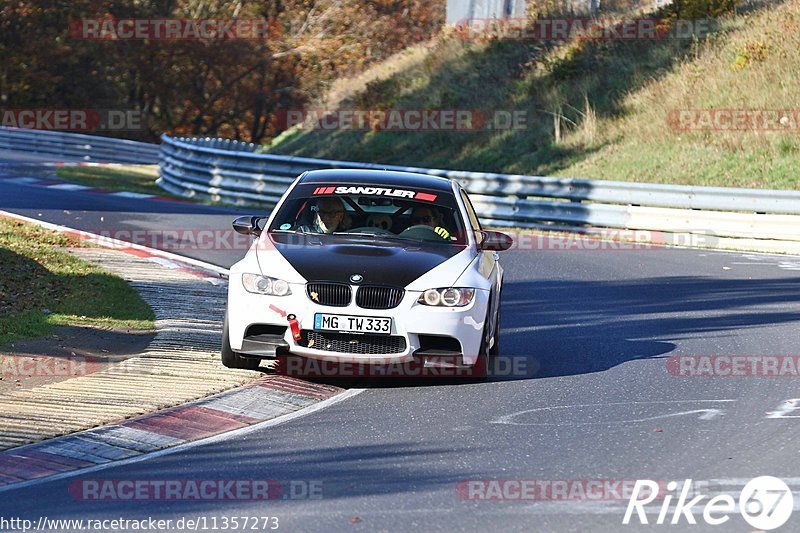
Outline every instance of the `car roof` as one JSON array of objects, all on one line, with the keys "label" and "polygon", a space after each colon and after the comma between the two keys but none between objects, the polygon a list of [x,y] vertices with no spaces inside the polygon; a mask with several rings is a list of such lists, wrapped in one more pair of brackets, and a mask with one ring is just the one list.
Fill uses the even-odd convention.
[{"label": "car roof", "polygon": [[300,180],[299,184],[328,184],[341,183],[361,185],[402,187],[432,189],[444,192],[452,192],[452,180],[448,178],[408,172],[380,170],[344,169],[327,169],[306,172]]}]

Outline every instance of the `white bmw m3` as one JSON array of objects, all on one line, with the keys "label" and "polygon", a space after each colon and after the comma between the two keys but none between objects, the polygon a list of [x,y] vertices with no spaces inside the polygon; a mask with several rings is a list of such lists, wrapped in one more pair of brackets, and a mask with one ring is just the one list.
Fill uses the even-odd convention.
[{"label": "white bmw m3", "polygon": [[257,237],[244,259],[231,267],[222,348],[222,362],[230,368],[257,368],[261,359],[291,355],[338,362],[369,364],[418,361],[426,365],[452,365],[488,371],[491,357],[498,355],[500,302],[503,274],[497,251],[508,249],[513,241],[503,233],[483,230],[466,192],[455,180],[412,173],[363,170],[322,170],[303,173],[288,189],[269,217],[240,217],[232,224],[236,231]]}]

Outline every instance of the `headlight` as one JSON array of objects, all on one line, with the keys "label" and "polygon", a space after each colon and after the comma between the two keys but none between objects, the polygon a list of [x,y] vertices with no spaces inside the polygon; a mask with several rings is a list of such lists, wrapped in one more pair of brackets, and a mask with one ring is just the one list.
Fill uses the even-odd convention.
[{"label": "headlight", "polygon": [[475,289],[471,288],[451,288],[430,289],[425,291],[418,300],[418,303],[429,306],[462,307],[467,305],[473,300],[475,293]]},{"label": "headlight", "polygon": [[244,287],[248,292],[257,294],[279,296],[285,296],[291,293],[288,282],[283,280],[260,275],[246,273],[242,275],[242,282]]}]

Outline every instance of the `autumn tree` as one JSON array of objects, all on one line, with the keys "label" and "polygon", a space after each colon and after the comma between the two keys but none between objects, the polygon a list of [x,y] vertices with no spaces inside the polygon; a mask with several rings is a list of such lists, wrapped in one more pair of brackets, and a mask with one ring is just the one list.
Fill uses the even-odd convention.
[{"label": "autumn tree", "polygon": [[[11,0],[0,9],[0,107],[7,109],[34,108],[62,108],[135,109],[141,112],[146,129],[141,132],[127,132],[125,136],[153,139],[163,132],[194,135],[225,136],[257,142],[279,133],[280,124],[274,119],[278,110],[302,107],[322,93],[339,76],[354,74],[411,44],[431,38],[440,28],[444,19],[444,0],[263,0],[259,1],[163,0],[71,0]],[[69,31],[70,24],[83,19],[163,19],[167,18],[245,20],[266,20],[270,29],[264,38],[227,40],[177,40],[79,39]]]}]

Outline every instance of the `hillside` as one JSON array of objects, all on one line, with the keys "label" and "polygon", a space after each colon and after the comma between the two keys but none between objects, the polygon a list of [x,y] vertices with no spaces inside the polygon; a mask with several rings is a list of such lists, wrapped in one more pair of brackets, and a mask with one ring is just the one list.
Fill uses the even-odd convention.
[{"label": "hillside", "polygon": [[[466,40],[450,31],[435,41],[409,49],[356,79],[339,82],[333,102],[340,108],[375,109],[478,109],[491,115],[496,110],[525,111],[528,125],[525,129],[448,132],[415,132],[338,130],[334,131],[288,130],[264,149],[271,153],[458,169],[668,183],[798,189],[796,163],[800,146],[797,104],[800,100],[800,4],[793,0],[718,19],[715,31],[705,38],[645,40],[575,40],[555,47],[534,40]],[[727,113],[712,115],[723,118],[722,129],[702,129],[709,112],[694,113],[690,122],[678,120],[689,110],[741,110],[731,115],[740,124],[749,111],[761,111],[750,121],[757,126],[748,130],[725,128]],[[681,125],[692,124],[697,129],[685,130]]]}]

